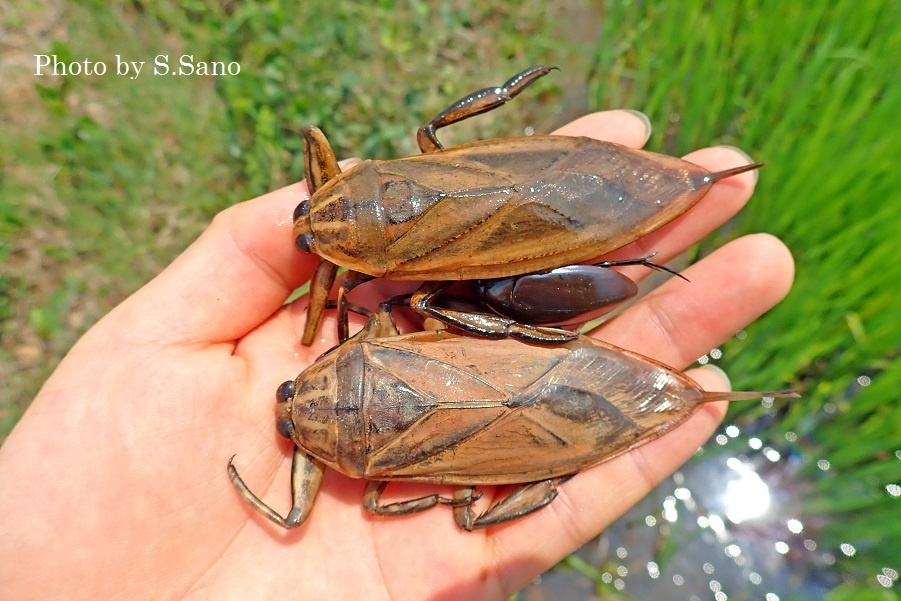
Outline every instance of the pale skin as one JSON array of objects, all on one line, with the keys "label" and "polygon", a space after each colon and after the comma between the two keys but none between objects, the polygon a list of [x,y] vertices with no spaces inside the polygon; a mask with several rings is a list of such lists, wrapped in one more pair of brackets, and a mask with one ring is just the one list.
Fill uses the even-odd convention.
[{"label": "pale skin", "polygon": [[[596,535],[677,468],[710,436],[726,411],[724,404],[706,405],[684,425],[645,446],[583,472],[560,486],[557,500],[521,520],[471,533],[458,530],[446,506],[403,517],[372,517],[361,506],[364,483],[328,470],[309,520],[294,531],[283,531],[252,510],[236,493],[225,472],[230,455],[250,488],[282,514],[288,510],[291,445],[274,430],[274,391],[336,342],[331,310],[311,348],[300,346],[306,299],[281,307],[290,292],[310,277],[316,261],[292,245],[291,211],[308,192],[301,182],[235,206],[218,215],[205,233],[161,274],[103,318],[73,348],[41,390],[0,451],[0,580],[7,598],[126,599],[307,599],[330,598],[403,599],[504,599]],[[674,278],[592,335],[682,369],[777,303],[789,291],[794,267],[787,248],[770,235],[751,235],[732,242],[683,272],[691,283]],[[739,211],[751,196],[756,174],[748,173],[719,182],[689,214],[606,259],[640,257],[656,251],[661,262],[673,257]],[[563,135],[585,135],[638,147],[648,139],[645,125],[633,113],[617,111],[589,115],[557,131]],[[713,171],[747,163],[747,158],[730,148],[707,148],[685,157]],[[370,303],[398,289],[391,284],[363,285],[353,295],[354,302]],[[388,501],[435,492],[434,486],[393,484],[386,491]],[[729,384],[712,370],[701,369],[688,372],[706,389],[725,389]],[[499,490],[487,486],[483,501],[496,498]],[[647,270],[628,268],[627,275],[640,278]],[[783,382],[759,382],[758,387],[781,388]]]}]

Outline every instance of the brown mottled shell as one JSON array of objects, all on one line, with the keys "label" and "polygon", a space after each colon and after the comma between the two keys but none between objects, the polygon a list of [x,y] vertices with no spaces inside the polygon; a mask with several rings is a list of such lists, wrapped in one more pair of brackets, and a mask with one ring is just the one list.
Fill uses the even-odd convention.
[{"label": "brown mottled shell", "polygon": [[295,382],[297,392],[290,410],[295,426],[295,444],[348,476],[378,480],[409,480],[457,484],[499,484],[529,482],[572,473],[615,456],[656,437],[688,418],[704,402],[715,399],[684,374],[650,359],[586,337],[557,346],[535,346],[509,339],[485,341],[438,331],[346,343],[303,372]]},{"label": "brown mottled shell", "polygon": [[399,280],[416,279],[440,280],[494,278],[541,270],[590,259],[620,247],[656,229],[688,210],[704,196],[714,181],[706,169],[677,158],[583,137],[538,136],[485,140],[411,158],[389,161],[368,161],[326,183],[312,198],[308,224],[313,234],[312,250],[332,263],[373,276]]}]

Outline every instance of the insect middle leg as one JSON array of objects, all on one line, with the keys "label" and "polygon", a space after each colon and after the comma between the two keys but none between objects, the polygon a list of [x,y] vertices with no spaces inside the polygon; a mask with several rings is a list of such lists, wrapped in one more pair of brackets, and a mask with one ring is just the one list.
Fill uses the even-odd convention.
[{"label": "insect middle leg", "polygon": [[380,497],[387,485],[388,481],[368,481],[366,487],[364,495],[364,507],[373,515],[387,516],[392,515],[403,515],[420,512],[434,507],[439,504],[448,505],[456,508],[466,504],[470,504],[478,498],[478,496],[471,496],[464,498],[449,498],[434,494],[409,500],[384,505],[380,504]]},{"label": "insect middle leg", "polygon": [[456,500],[468,502],[454,508],[454,517],[457,524],[461,529],[468,531],[495,525],[525,516],[551,503],[558,494],[556,486],[572,477],[572,475],[549,479],[522,485],[507,496],[503,498],[477,517],[473,518],[472,504],[475,500],[472,487],[459,487],[453,495]]},{"label": "insect middle leg", "polygon": [[501,338],[512,337],[531,342],[550,344],[567,342],[578,337],[578,333],[565,329],[522,324],[510,318],[486,313],[453,310],[434,305],[436,299],[451,283],[433,281],[424,283],[412,296],[410,303],[411,307],[425,317],[431,317],[471,334],[489,338]]}]

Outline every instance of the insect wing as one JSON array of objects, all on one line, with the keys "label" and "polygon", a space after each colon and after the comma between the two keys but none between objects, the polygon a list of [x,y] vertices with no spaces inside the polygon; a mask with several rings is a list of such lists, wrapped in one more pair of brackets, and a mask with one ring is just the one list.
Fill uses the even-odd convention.
[{"label": "insect wing", "polygon": [[[565,345],[538,347],[511,340],[485,342],[440,332],[423,345],[417,335],[374,341],[366,385],[373,403],[365,409],[368,422],[368,477],[383,479],[405,479],[462,484],[517,483],[567,474],[610,458],[655,437],[690,416],[702,395],[692,380],[649,359],[583,338]],[[395,421],[386,419],[386,411],[406,411],[406,419]],[[406,390],[406,395],[386,395],[382,390]],[[415,403],[415,412],[404,404]]]},{"label": "insect wing", "polygon": [[548,268],[591,258],[618,248],[663,225],[695,204],[710,187],[701,183],[705,169],[679,159],[585,138],[545,137],[496,139],[468,144],[439,153],[384,164],[383,169],[391,169],[391,181],[415,183],[417,189],[388,197],[398,200],[385,204],[386,216],[408,196],[418,203],[419,218],[411,219],[416,211],[402,210],[400,218],[388,218],[391,223],[405,223],[404,227],[389,232],[387,277],[434,279],[463,279],[481,277],[498,277]]},{"label": "insect wing", "polygon": [[519,345],[512,357],[508,352],[510,345],[479,344],[472,346],[473,339],[453,335],[443,332],[430,332],[365,342],[367,360],[362,395],[366,400],[363,406],[368,455],[367,477],[377,478],[400,474],[405,465],[417,472],[425,469],[431,474],[443,468],[432,460],[444,450],[456,448],[461,442],[509,412],[508,406],[513,392],[541,377],[565,351],[561,349],[544,355],[550,362],[523,357],[523,345]]}]

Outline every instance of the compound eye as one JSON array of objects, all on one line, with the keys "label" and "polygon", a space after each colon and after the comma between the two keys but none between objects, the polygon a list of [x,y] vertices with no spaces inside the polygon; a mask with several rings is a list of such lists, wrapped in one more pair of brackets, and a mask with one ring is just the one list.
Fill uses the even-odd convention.
[{"label": "compound eye", "polygon": [[302,217],[308,215],[310,211],[310,204],[309,199],[307,199],[298,204],[294,211],[293,216],[293,221],[295,222]]},{"label": "compound eye", "polygon": [[296,246],[302,251],[306,253],[310,252],[312,241],[312,235],[305,233],[297,236],[295,240]]},{"label": "compound eye", "polygon": [[294,428],[293,422],[289,419],[285,418],[278,420],[276,425],[278,433],[283,437],[289,440],[293,440]]},{"label": "compound eye", "polygon": [[295,390],[295,386],[293,381],[286,381],[279,386],[276,393],[277,400],[280,402],[288,402],[292,400],[294,396]]}]

